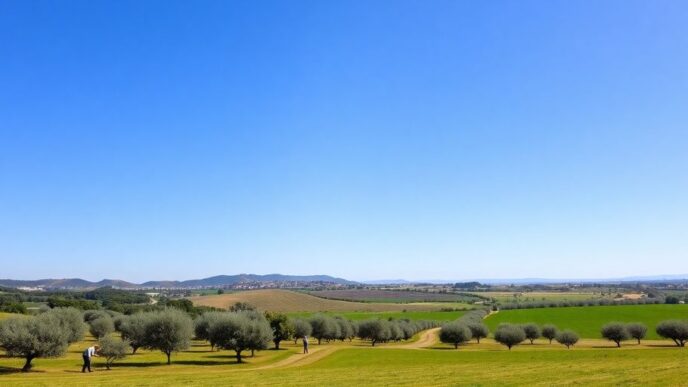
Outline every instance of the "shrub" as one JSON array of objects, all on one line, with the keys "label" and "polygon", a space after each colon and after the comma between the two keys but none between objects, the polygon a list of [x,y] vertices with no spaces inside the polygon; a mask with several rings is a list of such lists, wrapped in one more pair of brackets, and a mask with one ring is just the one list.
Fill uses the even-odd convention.
[{"label": "shrub", "polygon": [[256,350],[265,349],[273,338],[272,331],[268,322],[264,319],[251,319],[246,314],[240,313],[224,313],[210,324],[208,331],[210,341],[219,348],[236,351],[237,363],[242,363],[242,352],[246,350]]}]

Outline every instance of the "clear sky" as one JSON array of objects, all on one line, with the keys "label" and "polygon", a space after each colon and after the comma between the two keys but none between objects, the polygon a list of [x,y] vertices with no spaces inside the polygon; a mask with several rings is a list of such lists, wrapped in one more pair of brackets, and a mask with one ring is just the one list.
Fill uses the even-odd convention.
[{"label": "clear sky", "polygon": [[0,1],[0,278],[33,279],[48,277],[117,278],[126,280],[181,279],[240,273],[330,274],[356,280],[388,278],[445,279],[536,277],[565,278],[688,273],[688,3],[684,1],[216,1],[8,1]]}]

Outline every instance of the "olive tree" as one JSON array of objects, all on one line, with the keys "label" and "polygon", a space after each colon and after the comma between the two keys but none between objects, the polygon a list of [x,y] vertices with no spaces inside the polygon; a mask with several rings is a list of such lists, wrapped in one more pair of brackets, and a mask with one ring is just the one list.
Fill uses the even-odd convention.
[{"label": "olive tree", "polygon": [[275,346],[275,350],[279,350],[279,345],[281,341],[286,340],[290,340],[293,336],[295,332],[295,328],[293,323],[285,314],[273,312],[266,312],[265,316],[272,330],[272,334],[273,336],[272,340]]},{"label": "olive tree", "polygon": [[45,314],[34,317],[11,318],[0,322],[0,347],[4,349],[7,357],[19,357],[25,359],[25,363],[22,369],[23,372],[28,372],[32,367],[32,360],[37,358],[61,357],[67,350],[70,332],[61,325],[59,320],[55,315]]},{"label": "olive tree", "polygon": [[55,316],[59,322],[60,327],[68,333],[68,342],[71,344],[83,340],[86,329],[86,325],[83,321],[82,313],[78,310],[74,308],[55,308],[43,314]]},{"label": "olive tree", "polygon": [[441,327],[439,337],[441,342],[445,343],[449,343],[454,345],[457,350],[459,345],[468,341],[472,338],[471,330],[464,324],[457,322],[452,322],[447,324],[446,324]]},{"label": "olive tree", "polygon": [[[212,323],[223,315],[223,312],[210,311],[202,314],[194,320],[194,330],[195,338],[199,340],[209,341],[209,328]],[[210,342],[212,350],[214,347],[213,342]]]},{"label": "olive tree", "polygon": [[159,350],[167,356],[167,365],[171,364],[171,353],[189,348],[193,332],[193,323],[190,317],[185,313],[177,309],[171,309],[158,312],[154,312],[146,322],[144,331],[145,333],[145,347],[154,350]]},{"label": "olive tree", "polygon": [[628,323],[626,327],[630,337],[637,340],[637,343],[640,344],[641,340],[645,338],[647,331],[647,326],[641,323]]},{"label": "olive tree", "polygon": [[688,342],[688,322],[679,320],[666,320],[659,323],[656,327],[656,331],[659,336],[673,340],[677,346],[684,347],[686,342]]},{"label": "olive tree", "polygon": [[322,339],[329,340],[337,336],[337,331],[339,328],[337,324],[332,317],[326,316],[321,314],[317,314],[309,319],[309,324],[310,322],[312,332],[312,336],[318,340],[318,344],[321,344]]},{"label": "olive tree", "polygon": [[242,351],[249,350],[265,349],[272,339],[272,330],[269,324],[266,320],[252,320],[242,313],[225,313],[211,323],[208,330],[209,334],[209,339],[216,347],[228,350],[234,350],[236,353],[237,362],[242,363]]},{"label": "olive tree", "polygon": [[295,344],[297,343],[299,338],[302,338],[306,336],[310,336],[312,332],[311,324],[307,321],[300,319],[294,320],[294,336],[293,334]]},{"label": "olive tree", "polygon": [[371,340],[373,346],[379,342],[388,341],[390,334],[389,324],[387,321],[378,319],[371,319],[360,322],[358,326],[358,336],[362,339],[367,340]]},{"label": "olive tree", "polygon": [[569,349],[569,348],[577,343],[579,339],[579,336],[574,332],[570,330],[562,330],[564,331],[558,333],[556,337],[557,342],[564,345]]},{"label": "olive tree", "polygon": [[104,337],[110,333],[114,331],[114,324],[113,319],[109,317],[100,317],[93,320],[89,322],[89,333],[97,339]]},{"label": "olive tree", "polygon": [[556,339],[558,334],[558,328],[555,326],[551,324],[547,324],[542,327],[542,328],[541,332],[543,337],[549,340],[550,345],[551,344],[553,339]]},{"label": "olive tree", "polygon": [[152,315],[151,313],[139,313],[125,317],[120,324],[119,331],[121,334],[122,339],[127,340],[132,349],[132,354],[135,354],[138,348],[145,347],[147,338],[146,331],[146,326]]},{"label": "olive tree", "polygon": [[346,339],[352,340],[356,334],[354,326],[351,321],[345,318],[337,315],[334,319],[337,324],[339,328],[338,332],[339,334],[337,339],[344,341]]},{"label": "olive tree", "polygon": [[533,344],[535,339],[537,339],[541,337],[541,333],[540,329],[536,324],[532,323],[527,323],[522,325],[522,328],[524,332],[526,337],[530,342],[531,346]]},{"label": "olive tree", "polygon": [[629,339],[629,334],[625,324],[616,322],[611,323],[607,324],[601,329],[601,334],[603,338],[607,339],[616,343],[617,347],[621,347],[621,342]]},{"label": "olive tree", "polygon": [[471,337],[477,340],[475,341],[479,344],[481,339],[488,337],[489,333],[489,329],[484,323],[480,322],[471,322],[466,325],[471,332]]},{"label": "olive tree", "polygon": [[130,345],[126,340],[118,339],[108,335],[103,337],[99,341],[100,348],[99,351],[100,356],[104,357],[106,361],[105,364],[109,371],[115,360],[119,360],[125,358],[127,354],[131,349]]},{"label": "olive tree", "polygon": [[494,336],[495,341],[508,347],[510,351],[512,347],[521,343],[526,339],[526,335],[522,327],[518,325],[508,324],[500,324],[496,330]]}]

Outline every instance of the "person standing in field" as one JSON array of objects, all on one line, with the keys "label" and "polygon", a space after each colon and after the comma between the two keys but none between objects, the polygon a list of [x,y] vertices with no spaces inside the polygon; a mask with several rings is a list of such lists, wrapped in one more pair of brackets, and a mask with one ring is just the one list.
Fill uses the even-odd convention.
[{"label": "person standing in field", "polygon": [[309,353],[308,348],[308,340],[307,336],[304,336],[302,340],[303,342],[303,353],[305,354]]},{"label": "person standing in field", "polygon": [[95,356],[96,357],[98,356],[97,351],[98,353],[99,347],[100,346],[97,345],[89,347],[83,352],[83,360],[82,373],[84,373],[88,368],[88,372],[92,372],[91,367],[91,358]]}]

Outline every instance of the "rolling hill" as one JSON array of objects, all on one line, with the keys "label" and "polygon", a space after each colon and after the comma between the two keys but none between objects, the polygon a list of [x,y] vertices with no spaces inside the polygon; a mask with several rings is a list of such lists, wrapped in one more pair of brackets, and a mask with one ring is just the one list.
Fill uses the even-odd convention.
[{"label": "rolling hill", "polygon": [[428,311],[437,310],[441,307],[436,304],[429,303],[409,304],[379,303],[353,302],[320,298],[307,294],[293,291],[277,289],[243,291],[219,295],[199,296],[188,298],[195,304],[216,307],[225,309],[237,302],[247,302],[262,310],[285,312],[336,312],[359,311],[375,312],[396,311]]},{"label": "rolling hill", "polygon": [[239,274],[237,275],[222,275],[199,279],[180,281],[150,281],[139,284],[113,279],[105,279],[97,282],[93,282],[77,278],[67,279],[14,280],[10,279],[0,279],[0,286],[16,288],[21,287],[29,287],[51,289],[90,289],[108,286],[127,289],[156,288],[201,288],[229,286],[245,283],[273,283],[277,284],[292,283],[327,283],[343,285],[356,284],[356,282],[326,275],[307,275],[303,276],[295,275],[269,274],[265,275],[247,274]]}]

